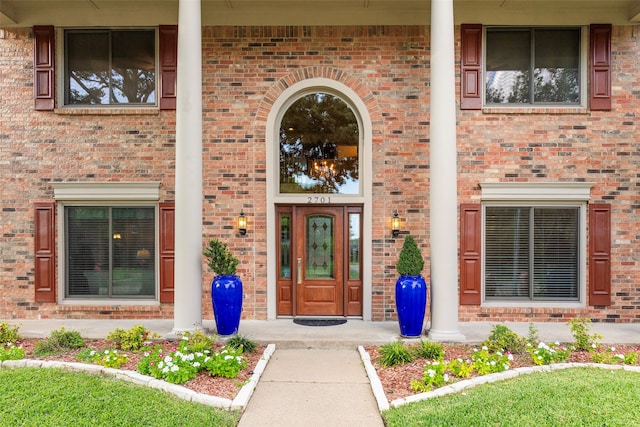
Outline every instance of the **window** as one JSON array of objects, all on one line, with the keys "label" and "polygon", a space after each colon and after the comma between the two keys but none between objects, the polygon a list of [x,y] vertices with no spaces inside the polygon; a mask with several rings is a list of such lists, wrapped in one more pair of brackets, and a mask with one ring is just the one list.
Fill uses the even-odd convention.
[{"label": "window", "polygon": [[579,104],[581,88],[580,58],[581,32],[580,28],[486,28],[486,53],[485,94],[486,104]]},{"label": "window", "polygon": [[485,206],[485,300],[578,300],[580,235],[579,230],[580,214],[579,207],[517,206]]},{"label": "window", "polygon": [[155,235],[156,223],[155,207],[151,206],[65,206],[64,213],[65,255],[66,259],[65,298],[141,298],[154,299],[156,292],[156,239]]},{"label": "window", "polygon": [[131,29],[115,30],[101,29],[99,30],[66,30],[64,34],[65,52],[65,74],[64,93],[66,105],[118,105],[123,104],[156,105],[156,31],[152,29]]},{"label": "window", "polygon": [[318,92],[306,95],[298,99],[288,108],[281,121],[279,134],[280,140],[279,160],[280,172],[280,193],[319,193],[342,194],[359,194],[359,125],[352,109],[340,98],[330,94]]}]

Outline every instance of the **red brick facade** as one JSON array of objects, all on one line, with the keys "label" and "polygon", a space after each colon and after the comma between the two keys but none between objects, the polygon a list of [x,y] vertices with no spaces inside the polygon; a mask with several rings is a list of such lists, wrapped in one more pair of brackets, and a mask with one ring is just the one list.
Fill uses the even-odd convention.
[{"label": "red brick facade", "polygon": [[[413,234],[426,256],[425,274],[429,273],[429,116],[430,104],[429,81],[429,30],[423,26],[288,27],[207,27],[203,29],[203,134],[204,236],[224,238],[241,258],[239,272],[245,285],[243,319],[267,319],[267,288],[266,195],[266,123],[272,104],[287,87],[306,78],[323,77],[341,82],[361,96],[371,118],[373,135],[372,320],[395,319],[394,290],[396,277],[395,264],[403,240],[390,237],[389,218],[396,208],[402,219],[402,231]],[[77,306],[34,302],[34,203],[53,200],[52,182],[160,181],[160,202],[174,200],[175,112],[142,109],[33,111],[33,42],[31,29],[9,29],[0,40],[0,125],[2,226],[0,285],[0,318],[173,318],[173,304]],[[581,309],[543,308],[487,308],[480,306],[460,306],[460,321],[553,321],[581,315],[599,321],[640,322],[640,119],[639,26],[614,27],[612,41],[612,111],[573,109],[458,111],[458,203],[480,203],[480,181],[530,182],[593,181],[590,203],[609,203],[612,207],[612,306]],[[212,318],[209,285],[211,274],[203,263],[203,316]],[[249,219],[250,231],[244,238],[237,235],[233,222],[242,209]]]}]

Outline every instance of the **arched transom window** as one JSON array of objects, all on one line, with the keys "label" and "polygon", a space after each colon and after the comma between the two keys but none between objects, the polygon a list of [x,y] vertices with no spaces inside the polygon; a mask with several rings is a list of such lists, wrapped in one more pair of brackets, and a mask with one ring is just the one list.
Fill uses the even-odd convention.
[{"label": "arched transom window", "polygon": [[359,160],[360,131],[358,122],[351,107],[338,96],[321,92],[314,92],[298,98],[286,111],[281,122],[279,132],[279,194],[321,193],[354,195],[360,193]]}]

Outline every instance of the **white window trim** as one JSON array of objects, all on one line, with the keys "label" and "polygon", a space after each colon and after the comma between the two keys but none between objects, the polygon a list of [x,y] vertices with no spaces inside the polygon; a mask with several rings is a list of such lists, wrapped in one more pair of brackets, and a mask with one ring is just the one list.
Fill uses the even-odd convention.
[{"label": "white window trim", "polygon": [[57,292],[59,305],[76,306],[159,306],[159,258],[158,251],[154,254],[155,260],[155,272],[156,282],[154,299],[98,298],[93,299],[67,298],[65,294],[66,263],[65,240],[65,206],[115,206],[119,205],[151,207],[155,207],[155,240],[159,243],[158,226],[159,216],[158,207],[160,182],[133,183],[129,182],[107,183],[66,182],[64,183],[52,183],[57,212],[57,232],[58,269]]},{"label": "white window trim", "polygon": [[[480,183],[482,191],[482,258],[481,284],[482,288],[482,307],[493,308],[585,308],[587,300],[586,289],[587,267],[586,259],[587,255],[587,203],[590,197],[590,190],[593,184],[585,182],[533,183],[493,182]],[[577,301],[558,302],[548,301],[485,301],[485,276],[484,272],[485,262],[485,210],[487,206],[568,207],[579,207],[578,227],[580,250],[578,262],[579,273],[578,284],[579,288]]]},{"label": "white window trim", "polygon": [[546,200],[563,201],[582,201],[587,202],[590,198],[590,191],[594,183],[590,182],[487,182],[483,182],[479,184],[482,190],[482,195],[481,197],[483,201],[511,201],[515,200],[530,201],[542,201]]},{"label": "white window trim", "polygon": [[[580,51],[579,55],[580,79],[580,102],[577,104],[516,104],[509,103],[501,104],[490,104],[486,102],[486,67],[487,41],[486,30],[492,25],[483,27],[482,49],[483,55],[482,64],[482,79],[481,83],[482,93],[482,104],[483,108],[490,109],[545,109],[553,108],[566,109],[586,109],[588,105],[588,72],[589,64],[588,60],[589,46],[589,32],[587,26],[558,25],[554,27],[561,28],[580,28]],[[511,28],[544,28],[549,26],[539,25],[515,25]]]},{"label": "white window trim", "polygon": [[146,201],[158,201],[160,196],[159,190],[160,186],[160,182],[119,182],[105,183],[83,182],[60,182],[51,184],[54,190],[54,199],[68,201],[121,201],[125,200]]}]

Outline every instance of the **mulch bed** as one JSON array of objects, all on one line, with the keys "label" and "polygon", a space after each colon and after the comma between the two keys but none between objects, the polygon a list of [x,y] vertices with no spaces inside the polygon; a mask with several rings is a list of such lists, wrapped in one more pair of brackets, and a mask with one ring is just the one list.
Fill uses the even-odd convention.
[{"label": "mulch bed", "polygon": [[[242,387],[252,377],[254,368],[262,357],[267,346],[256,345],[255,353],[243,354],[247,361],[247,365],[236,378],[230,379],[219,377],[212,377],[202,371],[197,377],[184,384],[179,385],[199,393],[207,394],[228,399],[233,399]],[[23,339],[15,344],[25,349],[25,359],[71,362],[78,363],[77,356],[82,349],[72,350],[59,355],[43,357],[36,356],[33,352],[35,343],[39,339]],[[143,354],[142,352],[120,351],[120,353],[128,355],[128,360],[119,368],[123,370],[136,371],[137,365]],[[102,350],[113,348],[113,343],[103,340],[95,340],[85,339],[86,347],[97,350]],[[167,351],[175,349],[177,345],[177,341],[159,340],[154,340],[153,346],[160,345]],[[224,344],[216,343],[216,351],[220,350]]]},{"label": "mulch bed", "polygon": [[[387,398],[391,401],[417,394],[411,387],[411,380],[419,379],[423,376],[426,359],[416,359],[411,362],[392,367],[383,367],[379,362],[379,346],[369,346],[364,348],[370,356]],[[196,392],[229,399],[233,399],[245,383],[251,378],[255,367],[262,357],[266,346],[257,344],[255,353],[245,354],[247,361],[247,367],[241,371],[237,378],[231,379],[210,376],[205,373],[201,373],[195,378],[184,384],[179,384]],[[60,355],[44,357],[36,357],[33,352],[36,339],[24,339],[16,344],[21,345],[25,351],[25,358],[30,359],[72,362],[78,362],[77,355],[81,350],[68,351]],[[450,345],[444,344],[445,360],[449,361],[458,358],[469,359],[473,353],[475,345],[454,344]],[[142,352],[121,352],[128,355],[128,360],[119,369],[135,371],[139,360],[142,356]],[[533,365],[529,354],[515,354],[510,364],[510,369]],[[113,347],[112,343],[105,340],[93,340],[85,339],[86,347],[98,350],[102,350]],[[591,362],[591,354],[586,351],[573,351],[567,362]],[[156,340],[153,345],[160,345],[167,350],[173,350],[176,346],[176,341]],[[637,348],[633,346],[616,346],[616,353],[626,354]],[[216,342],[217,349],[221,348],[223,344]],[[452,381],[460,380],[452,377]],[[640,360],[637,365],[640,366]]]},{"label": "mulch bed", "polygon": [[[418,380],[423,376],[426,359],[416,359],[411,362],[392,367],[383,367],[379,362],[380,355],[379,348],[370,346],[364,349],[369,353],[373,365],[382,384],[386,397],[390,401],[407,397],[418,393],[411,389],[411,380]],[[444,360],[449,361],[457,358],[470,359],[474,349],[479,346],[457,344],[455,345],[443,345],[445,352]],[[534,366],[528,353],[515,354],[510,364],[510,369],[529,366]],[[591,354],[587,351],[573,351],[566,363],[591,363]],[[621,346],[613,345],[616,349],[615,353],[627,354],[637,348],[633,346]],[[461,379],[450,378],[450,383]],[[636,365],[640,367],[640,360]],[[471,378],[478,375],[474,373]]]}]

